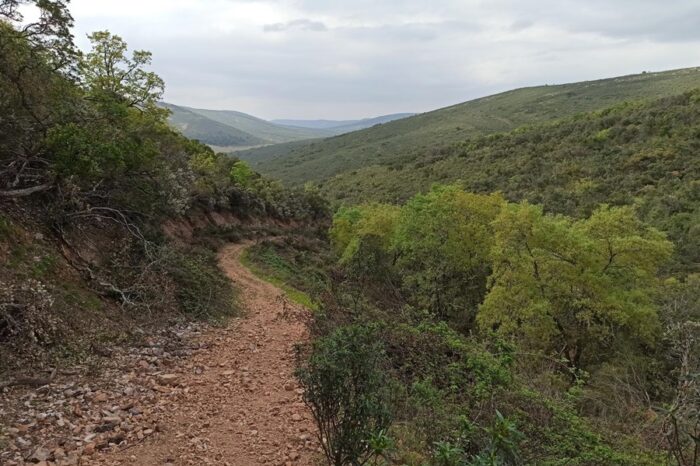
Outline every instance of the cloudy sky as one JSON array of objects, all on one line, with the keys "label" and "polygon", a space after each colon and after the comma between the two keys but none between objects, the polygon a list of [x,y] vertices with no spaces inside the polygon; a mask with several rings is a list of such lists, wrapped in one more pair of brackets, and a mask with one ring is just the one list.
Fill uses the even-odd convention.
[{"label": "cloudy sky", "polygon": [[85,33],[104,28],[122,36],[133,47],[154,52],[154,69],[167,81],[166,100],[183,105],[244,111],[264,118],[355,118],[402,112],[422,112],[516,87],[577,81],[641,72],[700,65],[700,0],[221,0],[72,0],[78,42],[85,46]]}]

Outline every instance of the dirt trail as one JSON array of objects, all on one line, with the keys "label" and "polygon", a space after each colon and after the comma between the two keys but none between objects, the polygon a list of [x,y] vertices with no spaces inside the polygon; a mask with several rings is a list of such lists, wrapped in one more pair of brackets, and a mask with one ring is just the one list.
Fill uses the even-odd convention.
[{"label": "dirt trail", "polygon": [[220,265],[237,287],[245,315],[232,321],[227,327],[206,332],[201,338],[210,347],[183,361],[182,366],[172,369],[177,375],[177,385],[184,388],[185,393],[173,400],[164,395],[159,404],[164,405],[166,416],[159,426],[162,432],[146,439],[143,443],[97,460],[101,464],[124,465],[229,465],[233,466],[264,465],[313,465],[319,459],[314,427],[310,414],[301,399],[301,391],[294,377],[294,345],[308,336],[304,321],[307,310],[286,301],[278,288],[257,278],[239,262],[247,243],[226,246],[219,254]]}]

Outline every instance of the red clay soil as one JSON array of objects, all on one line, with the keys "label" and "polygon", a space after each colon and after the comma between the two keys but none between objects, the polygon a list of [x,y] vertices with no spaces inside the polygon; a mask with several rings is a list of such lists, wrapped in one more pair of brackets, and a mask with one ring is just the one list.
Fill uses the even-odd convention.
[{"label": "red clay soil", "polygon": [[219,254],[220,265],[238,289],[244,316],[233,320],[224,328],[210,330],[200,337],[207,349],[179,363],[181,367],[174,368],[174,383],[186,394],[172,399],[164,395],[160,403],[164,408],[165,416],[158,426],[158,432],[139,443],[117,452],[93,457],[88,464],[131,465],[229,465],[233,466],[274,465],[310,465],[319,463],[320,455],[313,421],[301,398],[302,391],[294,377],[294,345],[308,337],[305,322],[309,311],[286,301],[281,290],[255,276],[239,262],[246,243],[226,246]]}]

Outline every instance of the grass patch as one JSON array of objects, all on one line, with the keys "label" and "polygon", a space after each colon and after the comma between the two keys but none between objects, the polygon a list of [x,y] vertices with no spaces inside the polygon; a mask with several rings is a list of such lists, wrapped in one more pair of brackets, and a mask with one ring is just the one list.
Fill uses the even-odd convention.
[{"label": "grass patch", "polygon": [[12,223],[7,219],[0,214],[0,239],[10,239],[15,233]]},{"label": "grass patch", "polygon": [[254,246],[242,252],[241,263],[259,278],[268,282],[282,289],[290,300],[307,308],[314,310],[318,310],[318,306],[308,293],[304,292],[289,284],[291,277],[300,273],[293,266],[288,263],[271,248],[263,246]]}]

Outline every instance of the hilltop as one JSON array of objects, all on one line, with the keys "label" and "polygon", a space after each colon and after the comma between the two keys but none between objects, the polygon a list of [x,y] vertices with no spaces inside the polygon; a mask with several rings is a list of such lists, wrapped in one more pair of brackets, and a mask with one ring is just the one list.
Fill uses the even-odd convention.
[{"label": "hilltop", "polygon": [[442,148],[475,136],[510,131],[525,125],[551,121],[582,113],[598,110],[629,100],[649,100],[677,94],[700,86],[700,68],[689,68],[663,72],[649,73],[562,85],[548,85],[519,89],[475,100],[359,131],[318,141],[295,142],[239,152],[238,156],[247,161],[258,171],[292,184],[301,184],[308,181],[322,182],[343,173],[374,166],[389,166],[400,160],[427,160]]}]

